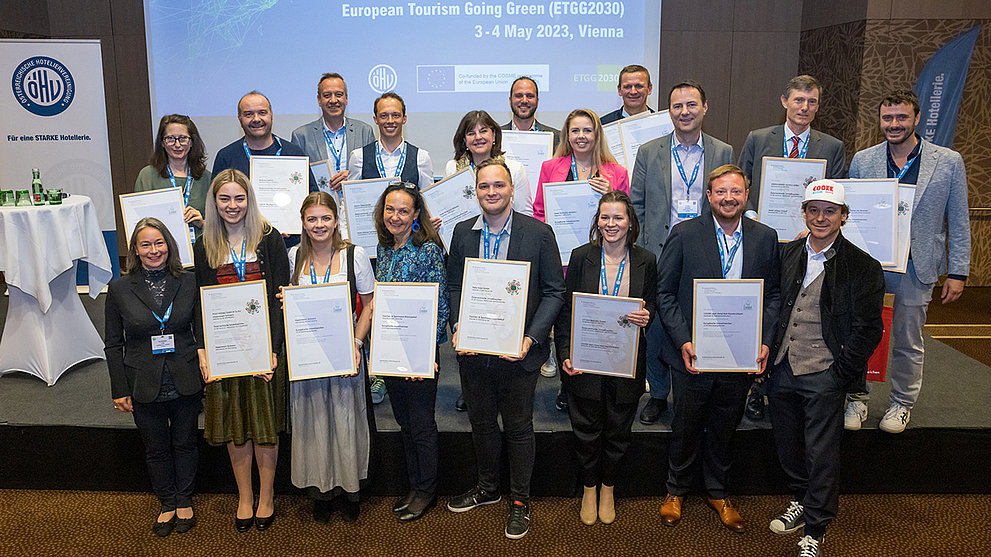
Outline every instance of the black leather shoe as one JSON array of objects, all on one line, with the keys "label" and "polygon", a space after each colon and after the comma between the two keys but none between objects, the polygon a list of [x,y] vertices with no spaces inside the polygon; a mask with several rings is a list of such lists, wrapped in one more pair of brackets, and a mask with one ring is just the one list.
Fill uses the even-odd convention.
[{"label": "black leather shoe", "polygon": [[340,511],[343,522],[353,523],[358,519],[360,511],[360,505],[358,501],[351,501],[344,499],[340,502]]},{"label": "black leather shoe", "polygon": [[254,517],[250,517],[245,519],[235,518],[235,526],[236,530],[240,533],[244,533],[250,530],[254,522]]},{"label": "black leather shoe", "polygon": [[314,521],[325,524],[329,522],[331,518],[333,510],[331,503],[331,501],[314,499],[313,516]]},{"label": "black leather shoe", "polygon": [[165,522],[156,522],[153,528],[155,535],[162,538],[167,537],[175,528],[178,520],[175,514],[173,514],[172,518]]},{"label": "black leather shoe", "polygon": [[192,529],[197,524],[197,520],[195,515],[187,519],[178,518],[176,524],[175,528],[175,532],[179,534],[185,533]]},{"label": "black leather shoe", "polygon": [[765,404],[763,394],[755,393],[752,390],[748,396],[745,408],[745,414],[750,420],[755,421],[763,420],[765,413]]},{"label": "black leather shoe", "polygon": [[568,398],[567,393],[560,390],[556,398],[555,406],[558,411],[564,412],[568,412]]},{"label": "black leather shoe", "polygon": [[463,395],[459,395],[456,401],[454,406],[457,412],[467,412],[467,406],[464,400]]},{"label": "black leather shoe", "polygon": [[407,522],[417,520],[427,513],[436,503],[436,497],[422,498],[416,495],[411,502],[398,514],[399,521]]},{"label": "black leather shoe", "polygon": [[415,490],[411,490],[411,491],[396,501],[392,509],[393,513],[400,513],[407,508],[411,501],[415,498],[416,494]]},{"label": "black leather shoe", "polygon": [[667,399],[650,398],[644,407],[640,415],[639,420],[641,423],[647,425],[654,424],[662,413],[667,410]]},{"label": "black leather shoe", "polygon": [[271,515],[267,517],[255,517],[255,526],[258,531],[265,531],[271,526],[275,519],[276,514],[274,511]]}]

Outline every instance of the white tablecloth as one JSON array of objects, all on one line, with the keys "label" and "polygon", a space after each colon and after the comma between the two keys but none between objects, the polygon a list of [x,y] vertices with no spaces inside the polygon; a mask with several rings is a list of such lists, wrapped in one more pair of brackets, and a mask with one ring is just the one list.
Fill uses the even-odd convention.
[{"label": "white tablecloth", "polygon": [[60,204],[34,207],[0,207],[0,265],[10,292],[8,312],[0,344],[0,374],[11,371],[22,371],[36,375],[52,386],[64,371],[76,363],[95,358],[103,358],[103,343],[80,301],[75,286],[75,262],[88,262],[90,295],[94,300],[112,277],[111,262],[93,204],[87,196],[73,195]]}]

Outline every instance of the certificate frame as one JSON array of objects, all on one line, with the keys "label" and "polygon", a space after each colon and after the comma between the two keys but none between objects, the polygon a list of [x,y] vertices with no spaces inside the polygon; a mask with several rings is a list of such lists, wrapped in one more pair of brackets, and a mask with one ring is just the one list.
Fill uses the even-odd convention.
[{"label": "certificate frame", "polygon": [[[554,132],[540,131],[506,130],[502,130],[502,147],[505,152],[505,159],[520,162],[524,167],[531,184],[540,173],[542,163],[554,157]],[[547,156],[543,157],[536,153],[531,153],[529,148],[526,153],[518,153],[515,149],[516,145],[547,147]]]},{"label": "certificate frame", "polygon": [[[307,285],[285,286],[283,290],[283,319],[286,335],[287,364],[290,381],[296,381],[320,378],[353,375],[358,374],[358,369],[353,359],[354,336],[353,307],[352,309],[349,283],[345,281]],[[329,356],[318,364],[322,367],[333,370],[316,373],[296,372],[305,364],[299,361],[302,350],[293,347],[301,344],[295,327],[291,326],[291,316],[296,316],[297,304],[293,299],[301,294],[311,294],[326,290],[321,301],[335,301],[340,303],[340,309],[334,309],[330,312],[323,312],[325,318],[339,312],[346,316],[348,333],[346,340],[349,368],[335,369]],[[324,325],[335,325],[339,327],[341,323],[330,323],[328,319],[320,322]],[[333,349],[340,349],[340,343],[334,343]],[[327,347],[320,343],[325,352]]]},{"label": "certificate frame", "polygon": [[[461,170],[439,181],[433,183],[421,189],[421,195],[431,217],[442,217],[442,224],[438,232],[444,244],[444,249],[449,252],[455,224],[469,218],[477,217],[482,213],[475,196],[475,181],[474,174],[469,166]],[[468,185],[464,182],[470,175],[472,184]]]},{"label": "certificate frame", "polygon": [[705,336],[701,334],[699,294],[700,287],[715,285],[721,286],[732,285],[751,288],[755,292],[748,292],[746,288],[742,288],[744,296],[757,296],[757,307],[752,309],[756,317],[756,323],[749,323],[753,328],[752,345],[748,344],[748,348],[752,347],[752,364],[731,367],[702,365],[697,363],[695,367],[701,372],[737,372],[756,373],[760,371],[756,360],[759,355],[762,342],[764,299],[764,279],[693,279],[692,341],[697,358],[696,362],[702,362],[701,353],[709,352],[709,341],[700,342]]},{"label": "certificate frame", "polygon": [[[846,223],[842,230],[845,238],[877,260],[883,268],[897,265],[899,224],[898,219],[900,185],[896,178],[882,178],[880,179],[840,179],[836,181],[844,186],[849,213]],[[891,231],[881,231],[882,235],[861,231],[860,222],[876,223],[877,219],[872,216],[878,209],[893,213],[890,221]],[[854,218],[864,209],[857,199],[861,196],[884,197],[885,207],[871,207],[872,217],[868,219]],[[865,192],[857,191],[862,188],[875,188]]]},{"label": "certificate frame", "polygon": [[911,247],[911,221],[913,214],[916,185],[899,183],[897,216],[898,228],[898,237],[896,247],[895,265],[882,265],[883,270],[903,274],[907,271],[907,263]]},{"label": "certificate frame", "polygon": [[[758,204],[758,220],[774,229],[777,233],[779,242],[784,243],[792,241],[806,228],[801,209],[806,187],[810,182],[824,178],[828,161],[824,159],[811,159],[763,156],[761,163],[761,182],[759,186],[760,196]],[[801,167],[804,173],[795,168],[784,170],[791,178],[791,173],[798,175],[806,174],[801,183],[781,184],[778,188],[768,183],[769,176],[775,176],[774,168],[789,167]],[[770,215],[772,211],[771,199],[779,200],[776,196],[783,197],[780,203],[774,203],[780,207],[778,214]],[[808,174],[817,168],[816,174]]]},{"label": "certificate frame", "polygon": [[622,327],[632,327],[633,344],[631,353],[626,355],[631,364],[628,372],[619,372],[601,369],[593,369],[585,364],[583,359],[576,357],[576,346],[580,345],[580,342],[576,344],[576,333],[579,329],[576,325],[576,316],[579,315],[578,306],[590,300],[609,302],[614,302],[618,305],[628,304],[631,308],[635,306],[635,311],[642,310],[645,306],[644,300],[638,298],[611,296],[579,292],[573,292],[572,301],[570,340],[572,366],[577,372],[633,379],[636,375],[641,328],[625,320],[625,324],[620,323],[622,316],[631,312],[622,313],[616,322]]},{"label": "certificate frame", "polygon": [[[437,344],[436,340],[437,330],[439,295],[439,283],[411,282],[380,282],[376,281],[373,299],[376,300],[373,310],[369,356],[368,361],[368,371],[370,375],[383,376],[431,379],[435,377],[436,350]],[[429,364],[426,371],[413,371],[405,372],[401,369],[392,369],[392,366],[383,366],[380,358],[382,333],[378,331],[383,325],[385,320],[381,313],[386,297],[380,295],[384,290],[393,287],[400,287],[406,290],[423,290],[432,292],[430,298],[417,298],[421,300],[427,299],[428,310],[432,318],[431,322],[432,326],[427,333],[430,339],[428,355]]]},{"label": "certificate frame", "polygon": [[[252,155],[249,159],[249,179],[257,200],[260,212],[268,221],[282,233],[302,234],[302,225],[298,212],[304,198],[309,192],[308,172],[310,159],[306,156],[280,156]],[[279,191],[270,197],[266,192],[265,196],[259,184],[259,172],[265,162],[277,166],[299,166],[287,175],[286,184],[279,181],[278,188],[285,191]]]},{"label": "certificate frame", "polygon": [[[553,230],[558,246],[561,261],[566,262],[575,248],[588,243],[589,239],[589,230],[598,208],[598,202],[602,195],[595,191],[588,180],[567,182],[552,182],[543,184],[541,192],[545,211],[545,221]],[[580,233],[573,229],[569,230],[566,223],[561,221],[567,217],[563,214],[559,214],[560,205],[556,196],[563,190],[579,189],[584,186],[588,191],[588,202],[586,206],[581,206],[580,201],[574,208],[575,212],[584,208],[587,217],[579,229]],[[582,195],[568,195],[567,197],[580,199],[587,197]],[[549,197],[553,202],[548,202]]]},{"label": "certificate frame", "polygon": [[[272,372],[271,363],[272,343],[269,319],[266,283],[265,278],[260,280],[208,286],[200,287],[201,307],[203,325],[204,343],[206,350],[206,356],[210,372],[209,378],[226,378],[252,375]],[[244,293],[238,292],[239,299],[245,299],[244,311],[250,315],[258,315],[252,320],[264,323],[266,343],[266,350],[263,355],[265,365],[261,366],[262,355],[254,358],[256,365],[249,365],[249,369],[232,372],[216,372],[214,363],[220,358],[213,343],[218,339],[212,331],[212,321],[209,317],[211,312],[207,310],[213,306],[211,293],[222,289],[229,291],[237,289],[244,289]],[[254,303],[252,307],[248,307],[248,303]],[[248,343],[241,348],[249,348]],[[253,342],[250,346],[257,346]]]},{"label": "certificate frame", "polygon": [[[153,217],[161,221],[166,227],[176,241],[180,260],[184,268],[193,267],[192,240],[190,236],[189,225],[184,222],[183,215],[185,205],[181,188],[169,188],[118,195],[126,239],[129,244],[135,226],[140,218]],[[170,212],[166,215],[146,214],[139,217],[135,213],[141,212],[129,210],[133,202],[140,199],[145,201],[161,197],[163,202],[155,206],[178,207],[178,212]]]},{"label": "certificate frame", "polygon": [[[465,258],[462,282],[462,289],[459,307],[458,341],[455,347],[456,351],[468,352],[498,356],[519,357],[524,335],[527,302],[529,293],[529,283],[530,261],[524,261],[470,258]],[[479,276],[500,276],[505,279],[508,275],[510,279],[506,284],[492,290],[514,302],[511,306],[512,314],[504,316],[509,322],[509,332],[503,336],[503,348],[508,347],[511,341],[515,341],[516,351],[492,349],[493,343],[491,339],[492,326],[488,323],[499,316],[492,313],[482,316],[474,313],[485,308],[476,308],[469,294],[480,283]],[[506,295],[501,294],[502,289],[506,289]]]},{"label": "certificate frame", "polygon": [[[618,121],[620,139],[623,151],[625,166],[631,179],[637,154],[641,146],[649,141],[670,135],[674,130],[675,126],[671,120],[668,110],[661,110],[652,113],[648,111],[634,116],[625,118]],[[653,135],[645,141],[634,141],[634,134],[638,131],[657,129],[660,133]],[[648,120],[652,121],[650,125],[645,125]]]},{"label": "certificate frame", "polygon": [[346,215],[343,205],[343,197],[342,190],[335,191],[330,188],[329,183],[330,179],[335,173],[331,171],[329,164],[329,159],[325,159],[318,161],[309,163],[309,167],[315,178],[319,190],[332,196],[337,205],[338,211],[338,228],[344,240],[349,240],[349,234]]},{"label": "certificate frame", "polygon": [[[376,178],[360,180],[351,180],[343,181],[341,189],[348,235],[349,240],[354,244],[362,247],[370,259],[375,259],[377,255],[378,238],[374,226],[374,213],[375,205],[382,192],[392,183],[400,180],[394,176],[387,178]],[[364,186],[372,186],[376,183],[380,183],[381,187],[375,195],[375,200],[370,204],[368,194],[360,189]],[[364,213],[364,207],[370,206],[370,211]],[[363,208],[361,214],[357,213],[359,207]],[[360,227],[358,223],[364,223]],[[370,229],[368,223],[372,223]]]}]

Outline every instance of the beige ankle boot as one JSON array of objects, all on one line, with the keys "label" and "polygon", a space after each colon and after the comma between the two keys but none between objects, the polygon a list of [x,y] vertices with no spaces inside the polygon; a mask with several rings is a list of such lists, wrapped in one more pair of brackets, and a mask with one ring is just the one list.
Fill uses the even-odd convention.
[{"label": "beige ankle boot", "polygon": [[616,515],[614,503],[614,490],[613,486],[602,485],[600,489],[598,508],[598,514],[599,520],[605,524],[611,524],[615,519]]},{"label": "beige ankle boot", "polygon": [[580,518],[583,523],[587,525],[591,525],[595,523],[597,518],[596,509],[596,486],[591,487],[584,487],[582,501],[581,500]]}]

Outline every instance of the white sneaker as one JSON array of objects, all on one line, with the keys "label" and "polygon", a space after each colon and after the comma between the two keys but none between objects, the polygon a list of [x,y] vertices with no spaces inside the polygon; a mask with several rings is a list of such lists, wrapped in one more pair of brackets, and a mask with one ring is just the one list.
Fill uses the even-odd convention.
[{"label": "white sneaker", "polygon": [[789,504],[788,508],[780,515],[772,520],[769,525],[770,530],[777,534],[785,534],[797,531],[805,526],[804,507],[797,501],[792,500]]},{"label": "white sneaker", "polygon": [[555,377],[557,373],[557,367],[553,353],[553,349],[547,361],[540,367],[540,372],[543,377]]},{"label": "white sneaker", "polygon": [[868,414],[868,406],[864,402],[858,401],[851,401],[847,404],[844,416],[844,429],[852,431],[856,431],[861,429],[861,425],[865,421]]},{"label": "white sneaker", "polygon": [[907,408],[897,403],[892,403],[890,407],[880,421],[879,428],[883,431],[894,434],[903,432],[910,419],[910,410]]}]

